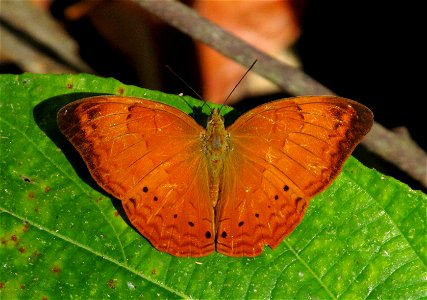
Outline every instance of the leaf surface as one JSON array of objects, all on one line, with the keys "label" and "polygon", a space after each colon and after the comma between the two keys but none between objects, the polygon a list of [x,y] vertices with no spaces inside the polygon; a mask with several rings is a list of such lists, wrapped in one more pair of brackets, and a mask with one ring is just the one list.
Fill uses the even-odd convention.
[{"label": "leaf surface", "polygon": [[313,199],[301,224],[274,251],[266,247],[263,254],[255,258],[231,258],[216,254],[201,258],[177,258],[157,251],[129,225],[118,200],[114,199],[100,189],[90,176],[81,158],[60,133],[56,125],[56,113],[62,106],[71,101],[98,94],[111,94],[140,97],[162,101],[199,116],[202,105],[206,113],[210,108],[196,100],[125,85],[113,79],[105,79],[86,74],[74,75],[23,75],[0,75],[0,141],[1,145],[0,258],[1,263],[0,293],[1,299],[17,298],[142,298],[201,298],[205,299],[326,298],[384,298],[419,299],[427,296],[426,281],[426,195],[364,166],[352,157],[348,160],[340,176],[327,190]]}]

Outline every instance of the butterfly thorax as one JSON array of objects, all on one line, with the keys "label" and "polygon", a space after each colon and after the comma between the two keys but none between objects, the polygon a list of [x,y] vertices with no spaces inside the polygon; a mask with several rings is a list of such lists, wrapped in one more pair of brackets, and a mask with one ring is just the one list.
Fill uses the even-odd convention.
[{"label": "butterfly thorax", "polygon": [[206,130],[202,137],[202,148],[207,162],[209,177],[210,194],[212,205],[215,206],[217,202],[219,194],[219,186],[222,176],[224,161],[228,153],[232,149],[229,133],[225,130],[224,121],[220,115],[218,109],[214,109],[208,121]]}]

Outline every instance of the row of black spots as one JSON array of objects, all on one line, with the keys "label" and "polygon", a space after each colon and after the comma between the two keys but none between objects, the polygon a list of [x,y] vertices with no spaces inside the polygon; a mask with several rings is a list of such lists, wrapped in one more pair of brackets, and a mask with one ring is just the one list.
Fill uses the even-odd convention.
[{"label": "row of black spots", "polygon": [[[285,192],[289,191],[289,186],[288,185],[284,185],[283,189]],[[276,200],[276,201],[280,199],[278,198],[280,198],[278,194],[277,194],[275,195],[274,196],[274,200]]]},{"label": "row of black spots", "polygon": [[[209,231],[208,230],[205,234],[205,236],[208,240],[209,239],[212,237],[212,233]],[[149,189],[147,186],[144,186],[142,189],[142,190],[144,193],[148,193]],[[189,220],[188,224],[190,227],[194,227],[195,226],[194,222],[190,221]],[[158,197],[156,196],[154,196],[153,199],[154,201],[158,201]],[[173,217],[175,219],[179,218],[178,217],[178,214],[174,214]]]},{"label": "row of black spots", "polygon": [[[147,186],[144,186],[142,190],[144,193],[148,193],[149,190]],[[158,197],[156,196],[157,195],[153,196],[153,201],[157,202],[158,201]]]},{"label": "row of black spots", "polygon": [[[227,236],[227,232],[225,231],[224,231],[221,233],[221,237],[224,238],[228,237]],[[245,224],[244,221],[239,221],[238,225],[237,223],[238,227],[242,227]],[[258,218],[260,217],[260,214],[259,213],[255,213],[255,217]]]},{"label": "row of black spots", "polygon": [[[210,231],[206,231],[205,234],[205,238],[210,239],[212,237],[212,233]],[[188,224],[190,227],[195,227],[195,223],[191,221],[189,221]],[[177,216],[175,213],[174,217]]]},{"label": "row of black spots", "polygon": [[[205,237],[208,239],[210,239],[212,237],[212,233],[210,231],[206,231],[205,233]],[[195,223],[192,221],[188,221],[188,225],[191,227],[195,227]],[[179,218],[178,217],[178,214],[174,214],[173,217],[175,219]]]}]

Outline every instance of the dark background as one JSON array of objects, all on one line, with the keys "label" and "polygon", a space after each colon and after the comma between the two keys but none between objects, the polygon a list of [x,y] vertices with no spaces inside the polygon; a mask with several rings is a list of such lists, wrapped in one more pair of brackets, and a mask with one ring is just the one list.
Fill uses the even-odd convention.
[{"label": "dark background", "polygon": [[[405,126],[415,141],[427,150],[426,128],[424,104],[426,97],[423,92],[425,83],[421,81],[424,75],[421,63],[426,53],[421,51],[420,40],[426,37],[418,15],[422,11],[421,7],[415,7],[412,2],[405,4],[400,1],[313,1],[305,1],[302,13],[302,35],[295,47],[306,73],[339,95],[361,102],[371,108],[377,122],[390,129]],[[153,47],[153,52],[144,54],[147,68],[144,72],[145,76],[138,75],[131,60],[99,32],[88,16],[74,21],[64,19],[64,9],[76,1],[69,0],[53,1],[50,10],[53,17],[63,25],[71,36],[78,42],[82,59],[93,68],[98,75],[114,77],[126,84],[133,84],[170,93],[184,92],[191,95],[177,78],[163,67],[168,64],[197,91],[201,91],[201,86],[197,56],[192,40],[177,30],[168,26],[161,22],[148,22],[140,26],[147,26],[148,37]],[[358,147],[356,157],[366,164],[409,184],[412,188],[422,189],[420,184],[392,165]],[[243,111],[257,104],[286,96],[284,93],[243,100],[236,106]],[[16,66],[8,64],[0,66],[1,73],[19,73],[23,71]],[[147,20],[153,18],[147,15]]]}]

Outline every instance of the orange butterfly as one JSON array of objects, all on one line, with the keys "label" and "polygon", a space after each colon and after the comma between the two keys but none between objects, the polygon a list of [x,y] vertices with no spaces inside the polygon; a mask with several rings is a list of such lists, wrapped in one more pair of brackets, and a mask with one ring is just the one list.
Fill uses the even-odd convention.
[{"label": "orange butterfly", "polygon": [[310,199],[328,186],[339,173],[345,160],[371,127],[373,122],[373,114],[368,108],[352,100],[329,96],[298,97],[269,102],[245,113],[226,129],[218,109],[214,109],[205,130],[190,117],[176,108],[146,99],[114,96],[100,96],[85,99],[68,104],[58,112],[58,124],[61,131],[80,153],[97,183],[106,191],[121,201],[129,219],[136,229],[158,249],[176,256],[201,257],[216,251],[229,256],[258,256],[266,245],[275,248],[301,221]]}]

